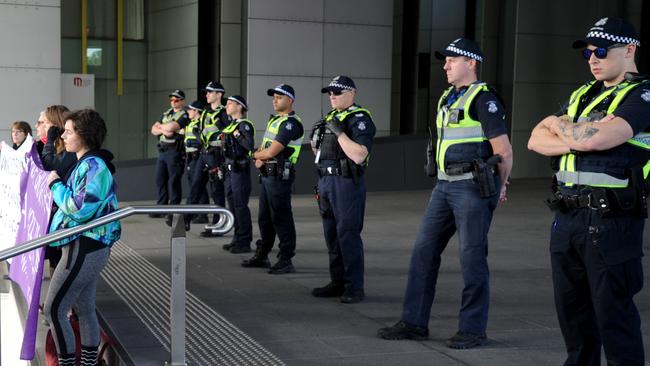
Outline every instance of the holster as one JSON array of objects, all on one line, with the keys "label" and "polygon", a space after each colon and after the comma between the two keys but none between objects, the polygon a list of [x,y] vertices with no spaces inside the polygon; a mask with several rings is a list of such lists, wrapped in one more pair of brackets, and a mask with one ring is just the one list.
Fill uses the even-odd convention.
[{"label": "holster", "polygon": [[492,165],[487,163],[481,159],[474,159],[472,163],[473,165],[473,171],[474,179],[478,185],[479,189],[479,193],[481,198],[486,198],[491,197],[497,194],[497,190],[495,176],[495,171]]}]

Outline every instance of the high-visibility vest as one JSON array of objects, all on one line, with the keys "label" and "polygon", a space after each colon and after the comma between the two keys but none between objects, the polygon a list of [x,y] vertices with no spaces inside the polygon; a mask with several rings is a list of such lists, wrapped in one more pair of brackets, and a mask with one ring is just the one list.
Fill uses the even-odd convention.
[{"label": "high-visibility vest", "polygon": [[[459,176],[449,176],[445,173],[447,154],[450,148],[458,144],[475,144],[477,148],[471,150],[476,151],[480,150],[480,144],[486,144],[485,149],[491,151],[487,138],[484,133],[481,123],[470,116],[469,110],[476,97],[480,92],[489,90],[487,84],[483,83],[474,83],[469,85],[467,89],[461,97],[448,106],[442,104],[453,90],[453,86],[447,89],[438,101],[438,110],[436,118],[437,136],[437,143],[436,161],[438,168],[438,178],[452,181],[472,178],[470,173]],[[466,157],[465,162],[470,162],[474,159],[482,157],[476,154]]]},{"label": "high-visibility vest", "polygon": [[[608,173],[608,169],[615,167],[621,171],[625,168],[633,168],[629,166],[622,166],[629,157],[618,154],[609,154],[602,152],[596,152],[568,153],[561,156],[559,160],[559,168],[555,174],[558,184],[562,186],[584,185],[593,187],[616,188],[624,188],[628,186],[628,177],[614,176]],[[606,115],[613,113],[627,94],[639,85],[639,81],[624,81],[617,85],[604,91],[591,101],[583,100],[593,87],[601,88],[601,84],[594,80],[580,87],[572,93],[567,110],[567,114],[574,123],[600,119]],[[625,143],[646,152],[650,151],[650,132],[640,132]],[[647,177],[650,170],[650,159],[643,168],[644,176]],[[580,161],[598,162],[600,164],[584,164]],[[579,110],[587,101],[588,103],[583,109]]]},{"label": "high-visibility vest", "polygon": [[[274,141],[280,129],[280,126],[284,123],[291,117],[295,118],[298,122],[302,122],[299,116],[295,114],[290,115],[276,115],[271,117],[268,123],[262,142],[262,146],[266,149],[271,146],[272,141]],[[288,143],[286,147],[293,148],[293,153],[289,157],[290,162],[295,165],[297,162],[301,148],[302,142],[304,135],[304,128],[303,133],[298,139],[293,140]]]},{"label": "high-visibility vest", "polygon": [[[164,112],[163,117],[161,123],[165,124],[173,122],[177,122],[186,112],[182,109],[174,113],[172,108],[171,108]],[[159,141],[163,143],[170,144],[177,143],[178,139],[176,138],[179,134],[175,134],[174,137],[169,138],[162,134],[159,137]]]}]

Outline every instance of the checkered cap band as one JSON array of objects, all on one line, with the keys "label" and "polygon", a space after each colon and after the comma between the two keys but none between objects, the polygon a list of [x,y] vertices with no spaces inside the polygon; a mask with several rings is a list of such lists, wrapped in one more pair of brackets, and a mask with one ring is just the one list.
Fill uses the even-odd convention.
[{"label": "checkered cap band", "polygon": [[629,37],[622,37],[599,31],[592,31],[587,34],[586,38],[599,38],[608,40],[616,43],[627,44],[633,44],[640,47],[640,41],[636,39]]},{"label": "checkered cap band", "polygon": [[208,86],[208,87],[205,88],[205,90],[213,92],[220,92],[224,93],[225,91],[224,89],[220,88],[216,88]]},{"label": "checkered cap band", "polygon": [[277,87],[273,89],[274,91],[287,96],[293,100],[295,100],[295,96],[289,92],[285,90],[278,87]]},{"label": "checkered cap band", "polygon": [[447,51],[450,51],[476,60],[480,62],[483,62],[483,58],[480,56],[474,53],[460,49],[454,46],[451,45],[446,48]]},{"label": "checkered cap band", "polygon": [[332,82],[327,86],[332,87],[336,87],[341,89],[350,90],[354,90],[354,88],[350,86],[342,84],[336,82]]}]

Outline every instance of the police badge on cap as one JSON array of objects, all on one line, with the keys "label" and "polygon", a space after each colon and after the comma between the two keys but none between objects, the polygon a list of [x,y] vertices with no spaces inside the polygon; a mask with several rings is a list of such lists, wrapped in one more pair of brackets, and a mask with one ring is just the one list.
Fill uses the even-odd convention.
[{"label": "police badge on cap", "polygon": [[483,54],[480,48],[477,43],[472,40],[465,38],[458,38],[452,42],[443,50],[435,51],[435,57],[440,60],[443,60],[447,57],[453,57],[464,56],[475,60],[479,62],[483,62]]},{"label": "police badge on cap", "polygon": [[573,48],[583,48],[590,44],[599,47],[607,48],[615,44],[633,44],[640,47],[640,42],[633,25],[626,21],[620,18],[605,17],[599,20],[591,27],[584,39],[576,40],[573,44]]}]

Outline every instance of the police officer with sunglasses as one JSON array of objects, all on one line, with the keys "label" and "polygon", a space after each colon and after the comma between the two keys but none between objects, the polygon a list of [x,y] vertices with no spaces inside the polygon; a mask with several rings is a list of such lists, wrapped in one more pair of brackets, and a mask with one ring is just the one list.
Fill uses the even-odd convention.
[{"label": "police officer with sunglasses", "polygon": [[561,111],[542,120],[533,130],[528,145],[529,149],[550,157],[555,173],[552,187],[554,195],[546,202],[556,215],[551,230],[550,250],[556,310],[568,353],[566,365],[600,365],[601,349],[603,345],[608,365],[644,365],[644,352],[639,313],[632,298],[643,287],[642,258],[644,220],[647,215],[648,174],[650,164],[650,83],[637,73],[635,55],[640,42],[632,24],[620,18],[604,18],[597,21],[584,38],[573,43],[573,48],[581,48],[594,79],[575,90]]},{"label": "police officer with sunglasses", "polygon": [[[184,150],[183,137],[180,133],[187,125],[190,121],[185,108],[185,93],[181,90],[174,90],[169,96],[170,106],[151,127],[151,134],[158,137],[158,141],[157,146],[159,153],[156,165],[156,183],[158,191],[157,205],[176,205],[181,203],[182,193],[182,175],[184,171]],[[168,215],[167,221],[171,226],[171,215]],[[162,215],[152,214],[149,217],[159,217]]]},{"label": "police officer with sunglasses", "polygon": [[328,95],[332,109],[323,120],[313,127],[311,135],[312,148],[316,156],[315,160],[320,178],[318,182],[319,205],[329,257],[329,269],[331,281],[324,286],[312,290],[312,295],[318,297],[339,297],[342,303],[358,303],[364,299],[364,255],[361,234],[363,226],[366,192],[364,174],[368,163],[376,130],[370,111],[354,103],[357,91],[354,81],[350,78],[342,75],[334,78],[321,92]]}]

